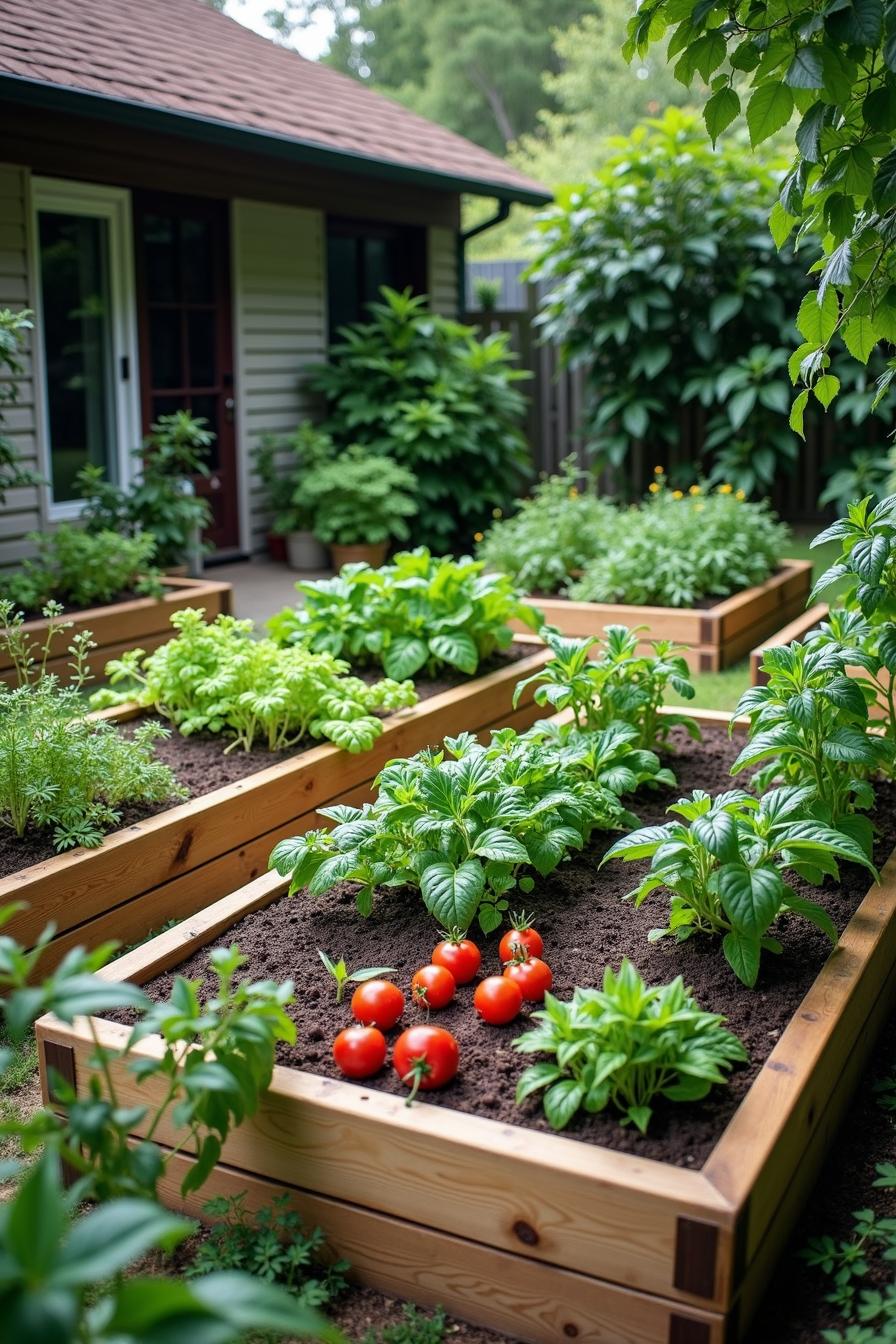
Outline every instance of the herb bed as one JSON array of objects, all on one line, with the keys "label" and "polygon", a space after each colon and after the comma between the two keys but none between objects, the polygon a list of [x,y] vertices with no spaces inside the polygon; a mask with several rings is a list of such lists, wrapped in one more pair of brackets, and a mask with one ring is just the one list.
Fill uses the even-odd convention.
[{"label": "herb bed", "polygon": [[681,646],[691,670],[698,672],[720,671],[746,656],[755,645],[804,610],[811,586],[812,564],[808,561],[785,559],[776,573],[764,582],[704,607],[678,609],[666,607],[581,602],[559,597],[539,597],[528,600],[543,612],[546,622],[559,628],[564,635],[580,637],[600,634],[604,627],[613,623],[646,627],[644,649],[648,639],[668,639]]},{"label": "herb bed", "polygon": [[[323,1224],[336,1251],[351,1258],[363,1282],[425,1302],[441,1301],[456,1313],[524,1339],[598,1338],[611,1344],[719,1344],[742,1334],[831,1138],[894,991],[896,942],[896,862],[889,861],[879,888],[847,868],[841,892],[824,897],[843,935],[832,956],[794,921],[787,930],[785,959],[768,957],[757,990],[740,987],[715,951],[713,974],[702,988],[697,972],[702,950],[650,948],[642,941],[650,905],[639,923],[625,907],[632,933],[629,950],[639,968],[657,977],[657,962],[695,982],[705,1007],[726,1010],[718,996],[724,979],[733,1028],[747,1034],[755,1060],[733,1114],[716,1097],[673,1118],[658,1111],[658,1129],[646,1144],[623,1131],[622,1151],[611,1151],[605,1133],[554,1135],[529,1127],[535,1109],[512,1125],[499,1105],[492,1120],[481,1079],[475,1114],[459,1114],[450,1092],[409,1109],[379,1081],[360,1086],[281,1066],[259,1114],[230,1137],[207,1194],[246,1189],[253,1204],[286,1187],[307,1220]],[[104,974],[147,983],[212,943],[240,936],[239,919],[264,920],[288,883],[270,874],[118,961]],[[544,926],[560,992],[622,950],[618,944],[563,954],[561,918],[576,919],[558,893],[548,894]],[[92,1045],[84,1022],[70,1029],[45,1018],[38,1026],[43,1067],[49,1061],[84,1085]],[[368,961],[377,929],[349,915],[350,893],[323,910],[348,939],[351,919]],[[335,1030],[316,1027],[309,980],[300,1017],[310,1048],[324,1058]],[[686,1128],[694,1120],[695,1143],[670,1161],[662,1129]],[[730,759],[716,733],[707,752],[715,760],[705,781],[718,786]],[[882,854],[896,841],[889,788],[880,804]],[[412,960],[435,941],[432,924],[415,904],[422,943],[401,952]],[[321,926],[304,923],[295,905],[302,957],[309,960]],[[173,1203],[188,1154],[172,1163],[166,1193]],[[117,1043],[125,1028],[94,1020],[100,1039]],[[678,765],[680,793],[702,781],[686,774],[684,751]],[[547,889],[569,879],[580,859],[543,884]],[[506,1041],[508,1037],[472,1023],[471,1032]],[[128,1103],[138,1095],[132,1079],[120,1079]],[[658,798],[640,809],[645,818],[667,801]],[[631,872],[621,872],[623,889],[633,886]]]},{"label": "herb bed", "polygon": [[[546,664],[551,652],[531,635],[515,640],[524,655],[508,657],[496,669],[423,699],[415,707],[390,715],[371,750],[351,755],[329,743],[313,745],[272,765],[268,754],[254,754],[261,767],[245,777],[113,832],[98,849],[79,849],[39,861],[0,880],[0,902],[26,900],[29,908],[14,916],[6,931],[28,946],[48,921],[55,921],[58,931],[46,958],[48,966],[76,944],[91,946],[110,938],[130,944],[173,918],[184,918],[264,871],[270,850],[279,839],[320,824],[316,808],[338,802],[359,803],[369,795],[370,784],[388,759],[413,753],[451,733],[478,732],[502,725],[526,728],[542,715],[528,688],[516,710],[511,705],[516,682]],[[122,706],[100,713],[125,724],[139,715],[136,707]]]}]

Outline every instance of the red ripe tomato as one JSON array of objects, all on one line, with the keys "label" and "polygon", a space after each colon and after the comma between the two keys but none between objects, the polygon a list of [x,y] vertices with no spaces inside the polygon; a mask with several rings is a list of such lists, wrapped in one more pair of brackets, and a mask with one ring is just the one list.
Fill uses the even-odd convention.
[{"label": "red ripe tomato", "polygon": [[464,985],[472,981],[481,964],[481,954],[479,949],[471,940],[457,936],[449,936],[438,944],[431,955],[433,964],[444,968],[451,973],[457,985]]},{"label": "red ripe tomato", "polygon": [[442,1028],[426,1024],[412,1027],[402,1032],[395,1044],[393,1052],[393,1065],[400,1079],[412,1088],[407,1104],[412,1102],[418,1090],[431,1090],[443,1087],[455,1077],[459,1062],[459,1049],[457,1041],[451,1033]]},{"label": "red ripe tomato", "polygon": [[450,971],[439,965],[433,964],[422,968],[415,973],[411,982],[412,996],[415,1002],[429,1009],[437,1010],[445,1007],[454,998],[456,986],[454,978]]},{"label": "red ripe tomato", "polygon": [[518,985],[525,1000],[532,1002],[542,1002],[546,991],[550,989],[552,984],[552,972],[546,963],[537,957],[526,957],[525,959],[512,961],[504,970],[504,976]]},{"label": "red ripe tomato", "polygon": [[405,1005],[404,995],[394,983],[380,979],[374,979],[361,984],[355,991],[351,1001],[351,1008],[353,1016],[364,1025],[372,1025],[386,1031],[395,1025],[401,1016]]},{"label": "red ripe tomato", "polygon": [[512,917],[512,926],[502,937],[499,947],[499,954],[502,965],[511,962],[514,958],[514,946],[520,946],[533,957],[541,957],[543,950],[543,941],[541,935],[529,924],[528,917],[524,914]]},{"label": "red ripe tomato", "polygon": [[371,1026],[352,1026],[340,1032],[334,1040],[333,1049],[333,1057],[340,1071],[349,1078],[366,1078],[378,1073],[385,1063],[387,1049],[387,1042],[381,1031]]},{"label": "red ripe tomato", "polygon": [[474,1008],[487,1023],[494,1025],[503,1025],[516,1018],[522,1006],[523,996],[520,986],[514,979],[495,975],[486,978],[477,985],[473,998]]}]

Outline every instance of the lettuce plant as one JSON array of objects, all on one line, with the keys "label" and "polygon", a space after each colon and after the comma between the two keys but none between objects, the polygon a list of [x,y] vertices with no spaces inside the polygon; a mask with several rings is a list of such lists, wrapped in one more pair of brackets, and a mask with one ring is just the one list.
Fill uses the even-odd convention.
[{"label": "lettuce plant", "polygon": [[374,712],[407,707],[417,702],[412,683],[384,680],[371,685],[347,675],[348,665],[326,653],[313,653],[301,647],[280,648],[271,641],[253,638],[253,622],[222,615],[209,625],[201,608],[175,612],[171,619],[178,635],[147,657],[139,648],[108,664],[106,671],[113,685],[126,684],[122,691],[103,690],[92,698],[96,706],[133,701],[170,719],[184,736],[204,731],[233,738],[226,750],[262,745],[272,751],[293,746],[308,736],[324,738],[351,752],[368,750],[382,732],[382,723]]},{"label": "lettuce plant", "polygon": [[891,765],[896,747],[892,739],[869,732],[868,703],[874,692],[846,674],[847,651],[840,647],[816,641],[766,649],[762,667],[768,678],[766,686],[752,687],[742,696],[735,713],[750,718],[749,739],[733,764],[732,774],[751,766],[762,765],[754,780],[761,791],[776,780],[813,789],[818,815],[859,839],[867,855],[871,853],[871,827],[868,820],[854,815],[856,810],[872,806],[875,794],[868,777]]},{"label": "lettuce plant", "polygon": [[282,644],[303,644],[313,651],[346,657],[354,664],[379,663],[389,677],[400,680],[420,674],[433,677],[446,666],[473,676],[480,662],[511,643],[510,620],[520,620],[534,630],[541,624],[541,615],[523,602],[522,595],[507,576],[483,573],[484,564],[467,558],[433,557],[425,546],[397,554],[391,564],[375,569],[365,564],[346,565],[337,578],[296,584],[305,601],[300,607],[284,609],[267,623],[275,640]]},{"label": "lettuce plant", "polygon": [[513,1048],[526,1054],[540,1053],[553,1056],[553,1061],[533,1064],[520,1076],[516,1096],[518,1104],[537,1092],[542,1092],[545,1115],[554,1129],[564,1129],[581,1109],[591,1114],[611,1107],[622,1115],[622,1124],[632,1123],[645,1134],[652,1114],[652,1103],[660,1096],[676,1102],[693,1102],[705,1097],[713,1085],[724,1084],[730,1067],[747,1059],[746,1051],[736,1036],[724,1027],[724,1017],[701,1010],[680,976],[665,986],[648,987],[630,962],[624,959],[618,973],[606,967],[601,989],[576,987],[568,1004],[547,993],[544,1008],[531,1015],[538,1025],[515,1039]]},{"label": "lettuce plant", "polygon": [[337,825],[331,830],[317,830],[278,843],[269,864],[291,880],[290,892],[306,887],[313,894],[321,894],[341,881],[358,882],[357,905],[361,914],[370,914],[377,886],[408,885],[420,891],[424,904],[443,929],[466,931],[476,917],[484,933],[497,929],[508,906],[505,894],[517,887],[530,892],[534,883],[529,868],[546,877],[574,850],[583,848],[593,830],[621,828],[632,821],[615,792],[594,780],[551,747],[523,739],[510,728],[493,733],[490,745],[482,747],[470,733],[446,739],[443,750],[422,752],[409,759],[390,762],[378,777],[376,801],[361,808],[338,806],[321,810]]},{"label": "lettuce plant", "polygon": [[[638,746],[649,751],[666,743],[671,728],[681,726],[698,741],[701,734],[695,721],[686,715],[659,713],[669,687],[690,700],[695,694],[688,667],[679,648],[669,641],[650,641],[651,653],[638,652],[639,637],[646,626],[631,630],[621,625],[606,626],[603,642],[596,637],[580,639],[560,636],[546,628],[541,632],[553,655],[549,663],[516,686],[514,700],[516,706],[525,686],[536,685],[535,702],[556,712],[571,709],[574,727],[589,733],[617,722],[628,723],[636,729]],[[589,656],[598,645],[598,656]]]},{"label": "lettuce plant", "polygon": [[780,913],[789,912],[806,917],[836,943],[837,931],[825,909],[798,893],[786,880],[785,870],[791,869],[809,883],[818,884],[828,875],[837,878],[839,858],[860,864],[877,875],[861,844],[848,834],[815,818],[813,788],[786,787],[770,790],[760,800],[737,789],[712,797],[699,789],[668,809],[677,819],[665,825],[645,827],[612,844],[602,863],[618,858],[628,861],[650,859],[652,864],[636,888],[625,897],[638,906],[660,889],[671,893],[668,926],[650,931],[651,942],[671,934],[679,943],[698,933],[722,938],[722,952],[737,977],[749,987],[757,982],[761,951],[781,952],[781,944],[769,931]]},{"label": "lettuce plant", "polygon": [[35,557],[23,561],[19,569],[4,580],[9,600],[29,611],[40,610],[48,601],[57,601],[77,607],[86,607],[95,603],[107,603],[129,591],[159,597],[163,591],[159,572],[154,566],[156,543],[151,533],[138,531],[132,536],[124,536],[115,531],[105,530],[92,533],[72,524],[61,524],[54,532],[30,535],[29,539],[36,551]]}]

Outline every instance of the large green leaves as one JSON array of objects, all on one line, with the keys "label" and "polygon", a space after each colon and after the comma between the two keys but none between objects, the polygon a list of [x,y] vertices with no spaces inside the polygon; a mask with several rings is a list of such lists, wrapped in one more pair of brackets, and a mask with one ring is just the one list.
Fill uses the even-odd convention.
[{"label": "large green leaves", "polygon": [[755,89],[747,105],[746,116],[751,142],[754,147],[761,143],[787,124],[794,112],[794,96],[786,84],[762,83]]},{"label": "large green leaves", "polygon": [[456,868],[447,862],[436,862],[425,868],[420,877],[420,888],[426,907],[443,928],[467,930],[475,917],[485,888],[485,880],[482,865],[469,859]]}]

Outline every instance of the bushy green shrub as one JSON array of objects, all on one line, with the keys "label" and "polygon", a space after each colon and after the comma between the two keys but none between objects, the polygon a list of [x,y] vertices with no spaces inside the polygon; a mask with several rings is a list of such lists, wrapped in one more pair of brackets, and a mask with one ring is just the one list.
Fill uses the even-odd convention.
[{"label": "bushy green shrub", "polygon": [[413,472],[395,462],[355,445],[329,461],[322,461],[305,474],[300,487],[301,498],[315,536],[322,542],[340,545],[376,544],[393,540],[406,540],[410,534],[409,520],[419,512],[416,498],[417,482]]},{"label": "bushy green shrub", "polygon": [[520,428],[526,405],[515,383],[527,375],[514,369],[505,333],[477,339],[476,329],[430,312],[425,299],[385,289],[380,303],[370,305],[370,321],[345,328],[329,353],[329,362],[311,372],[310,385],[327,396],[328,418],[324,426],[340,449],[356,443],[411,469],[418,479],[418,513],[413,537],[436,550],[448,550],[457,539],[465,546],[498,507],[507,507],[528,474],[528,451]]},{"label": "bushy green shrub", "polygon": [[307,421],[289,435],[265,434],[254,454],[257,471],[266,493],[268,506],[275,512],[271,531],[279,535],[310,530],[314,522],[304,487],[310,470],[336,456],[331,438]]},{"label": "bushy green shrub", "polygon": [[91,701],[97,707],[133,700],[171,720],[184,736],[205,731],[234,739],[226,750],[241,747],[248,751],[258,743],[273,751],[295,745],[307,736],[327,739],[353,753],[369,749],[382,731],[382,723],[373,711],[398,709],[417,703],[412,683],[384,680],[371,685],[348,675],[348,665],[325,653],[313,653],[301,647],[280,648],[271,640],[255,640],[253,622],[223,615],[208,625],[202,609],[189,608],[171,616],[178,635],[148,656],[139,648],[106,665],[111,685],[124,684],[123,691],[100,690]]},{"label": "bushy green shrub", "polygon": [[776,569],[789,534],[764,503],[744,501],[724,485],[711,494],[692,486],[692,493],[673,492],[659,485],[650,500],[635,510],[620,512],[610,547],[585,565],[581,578],[567,588],[569,598],[586,601],[689,607],[706,598],[721,597],[764,581]]},{"label": "bushy green shrub", "polygon": [[571,574],[604,549],[615,532],[617,513],[610,501],[598,498],[591,488],[580,486],[580,475],[571,456],[562,465],[560,472],[541,481],[533,490],[531,497],[522,501],[513,514],[493,524],[478,543],[476,553],[487,569],[509,574],[527,592],[557,593],[565,586]]},{"label": "bushy green shrub", "polygon": [[154,536],[143,531],[129,537],[108,529],[93,533],[71,524],[62,524],[54,531],[28,537],[38,552],[34,559],[28,559],[5,582],[6,593],[11,601],[25,610],[36,612],[52,600],[76,607],[107,603],[124,593],[133,592],[157,596],[162,592],[158,571],[154,566],[156,547]]},{"label": "bushy green shrub", "polygon": [[505,575],[483,575],[483,564],[469,558],[433,557],[426,547],[396,554],[391,564],[376,569],[364,564],[347,565],[336,578],[296,584],[305,601],[298,608],[286,608],[267,623],[278,644],[302,643],[313,651],[347,657],[353,664],[380,663],[388,676],[401,680],[423,671],[430,678],[446,665],[473,676],[480,662],[511,642],[510,620],[521,620],[535,630],[541,622],[540,615],[522,601],[522,595]]}]

